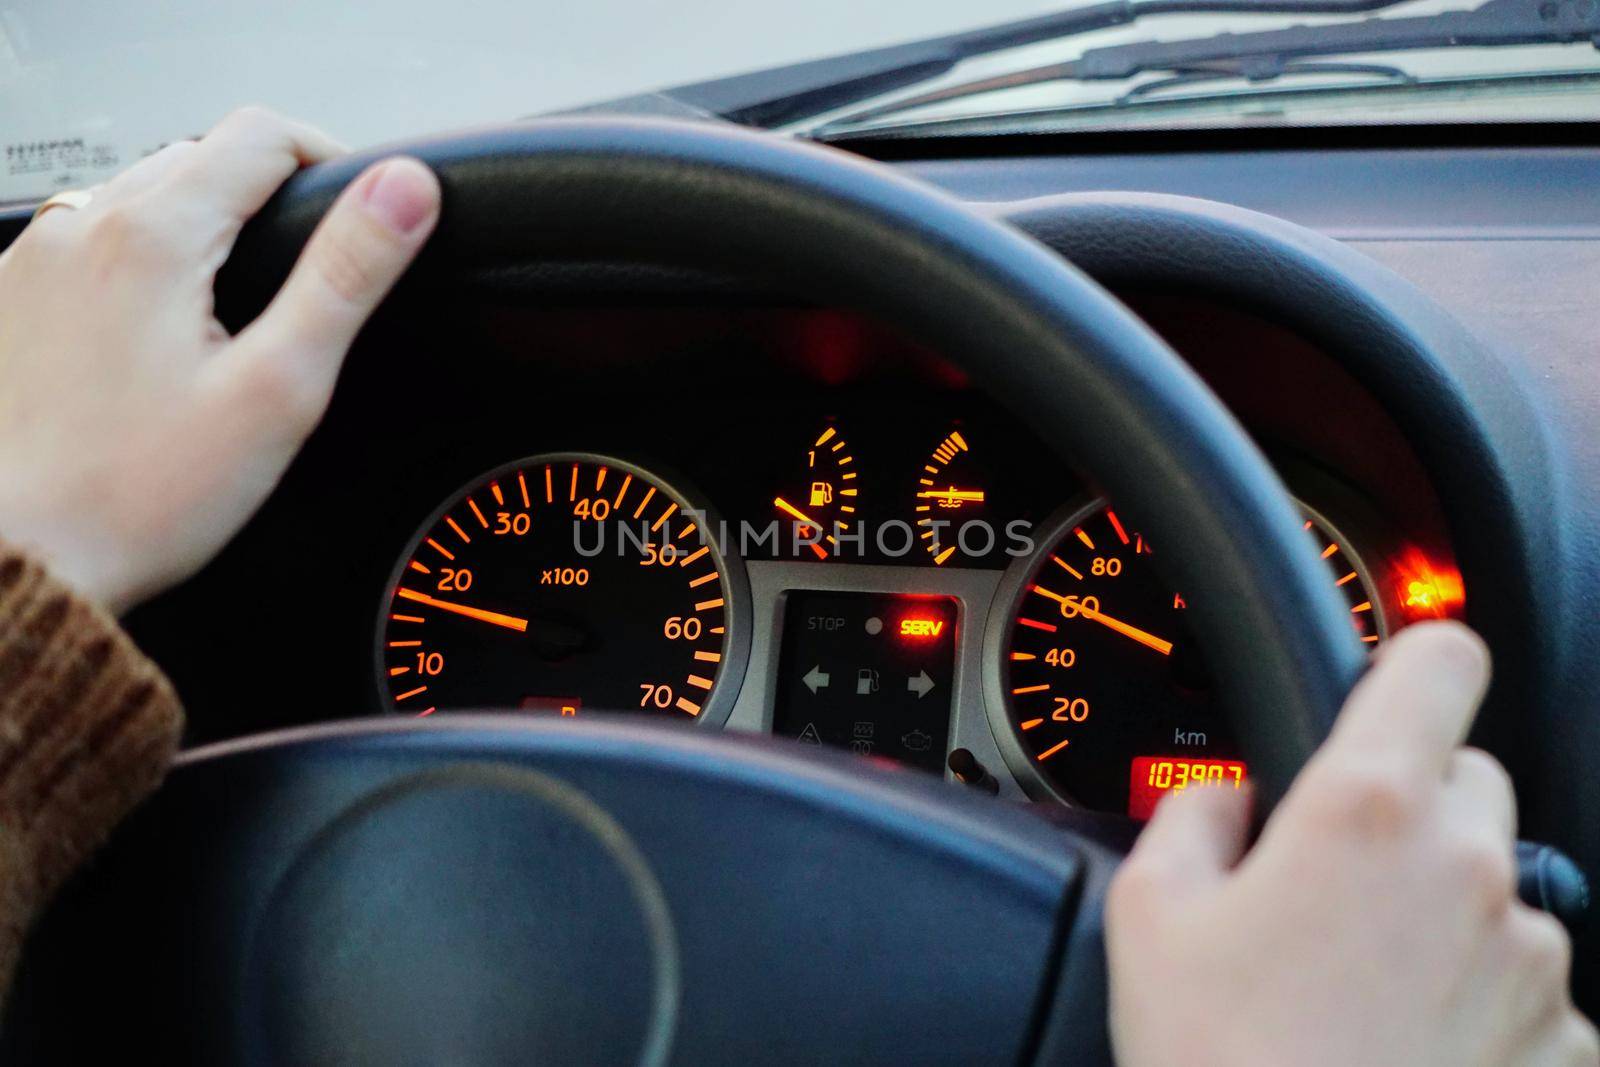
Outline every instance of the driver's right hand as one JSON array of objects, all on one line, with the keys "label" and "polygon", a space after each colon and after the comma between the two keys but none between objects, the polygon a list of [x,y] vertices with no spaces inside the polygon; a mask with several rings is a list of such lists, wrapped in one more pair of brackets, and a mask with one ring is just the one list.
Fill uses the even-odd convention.
[{"label": "driver's right hand", "polygon": [[1348,700],[1332,735],[1294,784],[1253,847],[1247,848],[1251,804],[1247,792],[1196,788],[1165,799],[1111,886],[1107,920],[1114,1046],[1120,1067],[1352,1067],[1499,1067],[1503,1065],[1594,1067],[1600,1060],[1595,1028],[1569,1000],[1570,940],[1558,921],[1517,901],[1515,890],[1516,805],[1509,777],[1496,761],[1480,750],[1460,747],[1489,681],[1489,656],[1480,639],[1458,623],[1431,623],[1408,628],[1387,644]]}]

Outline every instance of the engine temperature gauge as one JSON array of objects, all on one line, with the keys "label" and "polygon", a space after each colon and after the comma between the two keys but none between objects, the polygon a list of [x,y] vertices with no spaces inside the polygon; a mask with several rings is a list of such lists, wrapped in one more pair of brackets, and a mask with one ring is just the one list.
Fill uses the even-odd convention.
[{"label": "engine temperature gauge", "polygon": [[827,560],[837,547],[840,527],[853,523],[859,503],[859,489],[854,457],[845,439],[836,426],[829,425],[822,429],[805,453],[805,463],[799,478],[772,501],[774,509],[791,524],[792,537],[781,539],[780,543],[797,546],[797,550],[808,551],[819,560]]},{"label": "engine temperature gauge", "polygon": [[979,479],[969,443],[959,430],[952,429],[927,458],[917,476],[914,511],[919,540],[936,565],[943,565],[957,555],[981,554],[993,546],[986,536],[981,550],[969,552],[963,544],[961,529],[965,523],[981,518],[986,510],[986,492]]}]

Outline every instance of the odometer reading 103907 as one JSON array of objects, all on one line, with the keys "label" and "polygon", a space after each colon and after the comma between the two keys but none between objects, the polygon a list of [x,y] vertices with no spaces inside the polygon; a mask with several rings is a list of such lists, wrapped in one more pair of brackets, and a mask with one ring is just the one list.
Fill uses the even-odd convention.
[{"label": "odometer reading 103907", "polygon": [[534,457],[487,473],[454,495],[417,533],[396,566],[381,616],[377,654],[380,686],[391,710],[419,715],[452,710],[523,710],[571,717],[593,710],[651,712],[692,721],[708,710],[727,665],[734,582],[698,511],[679,492],[639,467],[605,457],[565,454]]}]

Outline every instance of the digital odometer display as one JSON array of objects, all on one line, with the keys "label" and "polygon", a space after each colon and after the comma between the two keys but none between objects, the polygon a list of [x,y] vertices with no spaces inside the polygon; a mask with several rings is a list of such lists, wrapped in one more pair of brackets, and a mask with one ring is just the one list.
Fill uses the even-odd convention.
[{"label": "digital odometer display", "polygon": [[1128,815],[1133,819],[1146,820],[1152,816],[1159,801],[1169,793],[1179,793],[1191,788],[1214,787],[1241,789],[1246,781],[1246,766],[1243,762],[1231,760],[1190,759],[1166,756],[1139,756],[1132,760],[1130,770]]},{"label": "digital odometer display", "polygon": [[702,716],[725,670],[733,596],[727,564],[704,528],[704,519],[679,492],[639,467],[604,457],[565,454],[535,457],[489,472],[456,493],[414,536],[396,567],[381,613],[377,653],[380,686],[390,709],[419,716],[447,710],[506,709],[571,716],[595,710],[649,712],[690,720]]}]

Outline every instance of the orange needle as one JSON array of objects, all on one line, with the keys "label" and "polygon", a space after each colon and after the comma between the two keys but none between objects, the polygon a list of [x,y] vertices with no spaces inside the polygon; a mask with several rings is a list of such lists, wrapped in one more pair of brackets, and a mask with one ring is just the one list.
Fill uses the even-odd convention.
[{"label": "orange needle", "polygon": [[946,490],[930,490],[919,492],[917,496],[923,499],[934,499],[956,503],[965,502],[983,502],[985,497],[984,490],[960,490],[953,488]]},{"label": "orange needle", "polygon": [[775,507],[803,523],[821,530],[821,524],[790,504],[781,497],[777,497],[774,501]]},{"label": "orange needle", "polygon": [[1082,617],[1101,623],[1116,632],[1132,639],[1165,655],[1170,655],[1173,644],[1148,632],[1092,609],[1085,608],[1080,606],[1079,613]]},{"label": "orange needle", "polygon": [[396,596],[442,610],[521,632],[526,632],[528,625],[528,620],[438,599],[425,594],[402,587],[396,590]]},{"label": "orange needle", "polygon": [[[776,497],[773,504],[780,510],[806,525],[815,529],[821,534],[825,528],[818,522],[796,508],[781,497]],[[814,542],[811,546],[813,552],[817,554],[819,559],[827,558],[827,552]],[[837,543],[833,535],[825,535],[824,539],[830,544]]]}]

